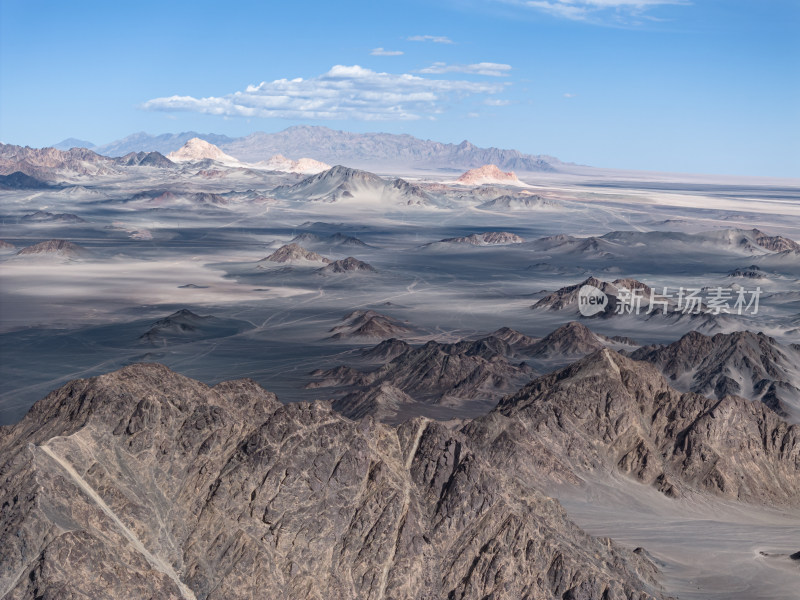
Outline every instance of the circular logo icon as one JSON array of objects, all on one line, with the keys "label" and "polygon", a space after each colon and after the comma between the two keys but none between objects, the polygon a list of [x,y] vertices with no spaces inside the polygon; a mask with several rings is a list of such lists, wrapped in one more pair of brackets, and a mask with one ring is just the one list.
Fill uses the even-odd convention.
[{"label": "circular logo icon", "polygon": [[594,286],[586,284],[582,286],[579,291],[578,298],[578,307],[581,314],[587,317],[592,316],[604,311],[608,305],[608,297],[603,291]]}]

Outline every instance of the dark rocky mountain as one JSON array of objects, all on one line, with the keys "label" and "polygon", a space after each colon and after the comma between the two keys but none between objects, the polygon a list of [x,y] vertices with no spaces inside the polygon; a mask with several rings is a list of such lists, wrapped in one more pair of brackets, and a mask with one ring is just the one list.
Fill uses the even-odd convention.
[{"label": "dark rocky mountain", "polygon": [[332,261],[312,251],[307,250],[298,244],[294,243],[290,243],[283,246],[259,262],[287,263],[300,264],[306,263],[327,264]]},{"label": "dark rocky mountain", "polygon": [[389,362],[396,357],[411,349],[411,345],[404,341],[394,338],[388,338],[372,348],[366,350],[362,353],[362,357],[383,363]]},{"label": "dark rocky mountain", "polygon": [[544,296],[531,307],[536,310],[565,311],[573,313],[578,312],[578,297],[581,288],[586,285],[593,286],[606,294],[608,301],[604,310],[599,316],[610,316],[616,311],[620,288],[631,290],[641,290],[642,300],[642,307],[646,308],[649,304],[651,289],[645,284],[634,279],[624,278],[617,279],[611,282],[606,282],[591,276],[580,283],[562,288]]},{"label": "dark rocky mountain", "polygon": [[330,330],[332,339],[341,339],[355,337],[384,338],[391,338],[410,334],[413,330],[405,323],[393,317],[379,313],[373,310],[355,310],[344,317],[341,323]]},{"label": "dark rocky mountain", "polygon": [[784,346],[771,337],[764,334],[745,331],[707,336],[692,330],[673,344],[648,346],[631,353],[632,358],[652,363],[670,380],[672,385],[678,389],[695,392],[719,399],[730,394],[761,401],[770,408],[783,415],[794,413],[800,416],[800,353],[788,346]]},{"label": "dark rocky mountain", "polygon": [[477,207],[483,209],[506,210],[525,210],[548,209],[558,208],[563,205],[555,200],[535,195],[505,195],[492,199],[482,203]]},{"label": "dark rocky mountain", "polygon": [[354,600],[441,598],[516,600],[523,598],[568,598],[572,600],[664,600],[657,583],[657,569],[642,550],[631,552],[606,539],[592,538],[572,523],[558,503],[542,494],[510,468],[499,469],[466,435],[421,418],[393,428],[369,419],[353,422],[322,403],[282,404],[250,380],[226,382],[210,387],[176,374],[162,366],[137,364],[107,375],[72,382],[37,403],[17,426],[0,428],[0,589],[5,597],[23,600],[66,598],[168,598],[218,600],[259,598]]},{"label": "dark rocky mountain", "polygon": [[[416,401],[431,404],[456,405],[477,399],[484,403],[494,400],[514,389],[529,377],[531,370],[523,363],[513,363],[508,357],[513,352],[506,343],[496,338],[489,337],[474,341],[465,341],[449,344],[430,341],[420,347],[400,346],[396,340],[381,344],[366,353],[366,357],[374,360],[381,356],[395,356],[378,368],[370,371],[361,371],[348,367],[313,371],[312,376],[318,379],[307,386],[313,388],[342,386],[356,386],[361,389],[352,391],[368,398],[375,395],[379,387],[388,385],[401,391]],[[348,399],[349,404],[356,405],[362,410],[367,401],[352,394]]]},{"label": "dark rocky mountain", "polygon": [[307,246],[322,246],[326,247],[337,246],[342,246],[356,248],[370,248],[370,246],[358,238],[353,236],[349,236],[341,233],[337,233],[330,235],[320,235],[310,232],[297,235],[290,241],[292,242]]},{"label": "dark rocky mountain", "polygon": [[[73,147],[67,150],[61,150],[54,148],[44,148],[38,149],[5,144],[0,144],[0,176],[5,176],[0,185],[17,186],[9,189],[38,188],[46,187],[48,182],[59,182],[64,178],[90,176],[99,176],[111,174],[122,168],[132,166],[173,167],[174,164],[158,152],[146,152],[130,153],[119,158],[110,158],[83,147]],[[17,172],[28,175],[31,179],[21,177]]]},{"label": "dark rocky mountain", "polygon": [[212,315],[200,316],[187,309],[180,309],[174,313],[153,323],[147,331],[139,337],[139,342],[153,346],[165,346],[190,342],[205,339],[223,337],[235,334],[247,329],[247,323],[231,319],[222,319]]},{"label": "dark rocky mountain", "polygon": [[767,273],[758,266],[756,265],[751,265],[747,267],[739,268],[733,270],[728,273],[728,277],[737,278],[760,279],[764,279],[768,277]]},{"label": "dark rocky mountain", "polygon": [[62,176],[69,175],[83,176],[88,175],[101,175],[111,173],[113,169],[113,160],[84,148],[75,148],[65,151],[48,148],[37,149],[6,144],[0,144],[0,175],[6,175],[20,172],[39,180],[47,182],[58,181]]},{"label": "dark rocky mountain", "polygon": [[390,421],[395,418],[402,406],[408,406],[414,404],[414,399],[399,389],[386,382],[369,388],[365,391],[354,391],[336,400],[331,404],[334,410],[353,419],[360,419],[370,416],[381,421]]},{"label": "dark rocky mountain", "polygon": [[771,236],[755,228],[750,231],[755,240],[756,245],[774,252],[782,252],[787,251],[800,252],[800,244],[790,239],[780,236]]},{"label": "dark rocky mountain", "polygon": [[247,192],[241,194],[234,192],[223,194],[208,192],[184,192],[180,190],[164,189],[153,189],[136,192],[127,202],[141,204],[148,208],[167,208],[175,206],[189,206],[193,205],[211,208],[222,208],[227,206],[238,199],[246,199]]},{"label": "dark rocky mountain", "polygon": [[157,151],[145,152],[131,152],[114,160],[115,164],[123,166],[146,166],[162,168],[169,168],[177,166],[171,160]]},{"label": "dark rocky mountain", "polygon": [[493,232],[478,233],[460,237],[447,238],[427,245],[450,244],[465,244],[477,246],[498,245],[516,244],[524,242],[524,239],[513,233],[502,231],[491,231]]},{"label": "dark rocky mountain", "polygon": [[355,257],[347,257],[347,258],[334,261],[317,271],[321,274],[362,273],[376,273],[377,270],[369,264],[354,258]]},{"label": "dark rocky mountain", "polygon": [[533,480],[543,477],[551,480],[576,483],[616,471],[657,489],[669,496],[679,496],[692,492],[704,492],[755,504],[800,506],[800,427],[788,424],[761,403],[730,395],[718,400],[692,392],[682,393],[670,387],[661,373],[652,365],[630,359],[604,348],[561,370],[535,379],[517,392],[502,399],[493,412],[468,424],[463,432],[494,461]]},{"label": "dark rocky mountain", "polygon": [[292,200],[327,202],[336,202],[350,200],[358,200],[372,203],[392,205],[418,205],[429,204],[430,197],[419,187],[400,179],[386,180],[370,172],[337,165],[325,171],[308,177],[296,184],[279,186],[272,191],[277,198]]},{"label": "dark rocky mountain", "polygon": [[7,175],[0,175],[0,190],[44,189],[54,187],[48,183],[19,171],[15,171]]},{"label": "dark rocky mountain", "polygon": [[85,223],[86,221],[78,216],[70,213],[53,213],[45,211],[38,211],[21,217],[19,221],[26,223]]},{"label": "dark rocky mountain", "polygon": [[78,258],[90,255],[90,253],[86,248],[65,240],[48,240],[23,248],[17,252],[17,255],[23,256],[28,255],[52,255],[73,258]]},{"label": "dark rocky mountain", "polygon": [[632,349],[636,344],[626,338],[604,336],[593,332],[583,324],[572,321],[555,330],[543,338],[528,346],[524,349],[524,353],[529,356],[539,358],[570,358],[581,357],[606,347],[616,348],[625,347]]}]

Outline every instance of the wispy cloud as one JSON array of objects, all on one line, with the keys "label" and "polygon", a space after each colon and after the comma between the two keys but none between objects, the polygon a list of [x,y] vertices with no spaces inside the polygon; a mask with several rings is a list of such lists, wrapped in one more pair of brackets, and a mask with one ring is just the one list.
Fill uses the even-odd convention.
[{"label": "wispy cloud", "polygon": [[506,106],[512,103],[510,100],[498,99],[492,98],[488,98],[484,100],[484,104],[488,106]]},{"label": "wispy cloud", "polygon": [[453,40],[445,36],[421,35],[415,35],[407,38],[408,41],[425,42],[430,42],[444,44],[454,44]]},{"label": "wispy cloud", "polygon": [[474,74],[488,76],[507,76],[512,67],[507,64],[484,62],[464,65],[454,64],[449,65],[443,62],[436,62],[429,67],[421,69],[419,73],[432,74],[457,73]]},{"label": "wispy cloud", "polygon": [[563,97],[569,99],[573,98],[577,96],[577,94],[571,93],[565,93],[564,92]]},{"label": "wispy cloud", "polygon": [[374,56],[395,56],[404,55],[403,51],[397,50],[388,50],[381,47],[378,47],[371,50],[370,54]]},{"label": "wispy cloud", "polygon": [[348,66],[336,65],[323,75],[311,78],[280,79],[249,86],[244,90],[217,97],[196,98],[191,96],[174,96],[151,99],[142,105],[143,109],[169,112],[186,111],[223,116],[306,119],[411,120],[441,113],[452,102],[472,96],[491,96],[504,90],[507,84],[428,78],[406,73],[396,74],[373,71],[356,65]]},{"label": "wispy cloud", "polygon": [[692,3],[688,0],[500,0],[506,3],[525,7],[566,19],[585,21],[596,19],[611,15],[616,20],[623,20],[645,16],[647,11],[660,6],[669,5],[687,5]]}]

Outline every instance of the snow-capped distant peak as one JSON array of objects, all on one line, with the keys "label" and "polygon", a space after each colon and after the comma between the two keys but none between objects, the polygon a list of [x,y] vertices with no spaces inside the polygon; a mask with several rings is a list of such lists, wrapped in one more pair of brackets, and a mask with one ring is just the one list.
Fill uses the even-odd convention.
[{"label": "snow-capped distant peak", "polygon": [[278,154],[265,161],[261,161],[255,164],[259,167],[274,171],[312,175],[320,173],[331,168],[328,164],[309,158],[301,158],[297,160],[292,160]]},{"label": "snow-capped distant peak", "polygon": [[514,172],[503,172],[495,164],[490,164],[469,170],[460,176],[456,182],[467,185],[496,184],[501,184],[523,186],[524,184],[519,180]]},{"label": "snow-capped distant peak", "polygon": [[182,148],[169,154],[168,158],[174,162],[190,162],[210,159],[221,163],[236,164],[240,163],[237,159],[225,153],[218,147],[204,140],[195,137],[187,141]]}]

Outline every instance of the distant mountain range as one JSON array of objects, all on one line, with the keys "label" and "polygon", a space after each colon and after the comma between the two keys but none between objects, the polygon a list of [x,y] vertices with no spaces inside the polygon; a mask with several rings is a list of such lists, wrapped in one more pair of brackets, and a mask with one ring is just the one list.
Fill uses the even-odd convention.
[{"label": "distant mountain range", "polygon": [[557,170],[563,163],[554,157],[524,154],[516,150],[478,147],[465,140],[459,144],[441,143],[412,136],[383,133],[356,133],[333,130],[323,126],[294,126],[276,133],[257,132],[241,138],[232,138],[224,135],[189,132],[156,136],[141,132],[104,145],[96,146],[88,142],[71,138],[54,145],[58,149],[77,147],[90,148],[100,154],[108,156],[122,156],[132,152],[155,151],[165,155],[178,150],[191,138],[199,138],[217,146],[226,153],[242,161],[255,162],[266,160],[277,154],[289,156],[305,156],[331,164],[345,164],[353,167],[387,171],[402,169],[451,169],[460,171],[492,164],[504,169],[522,172]]}]

